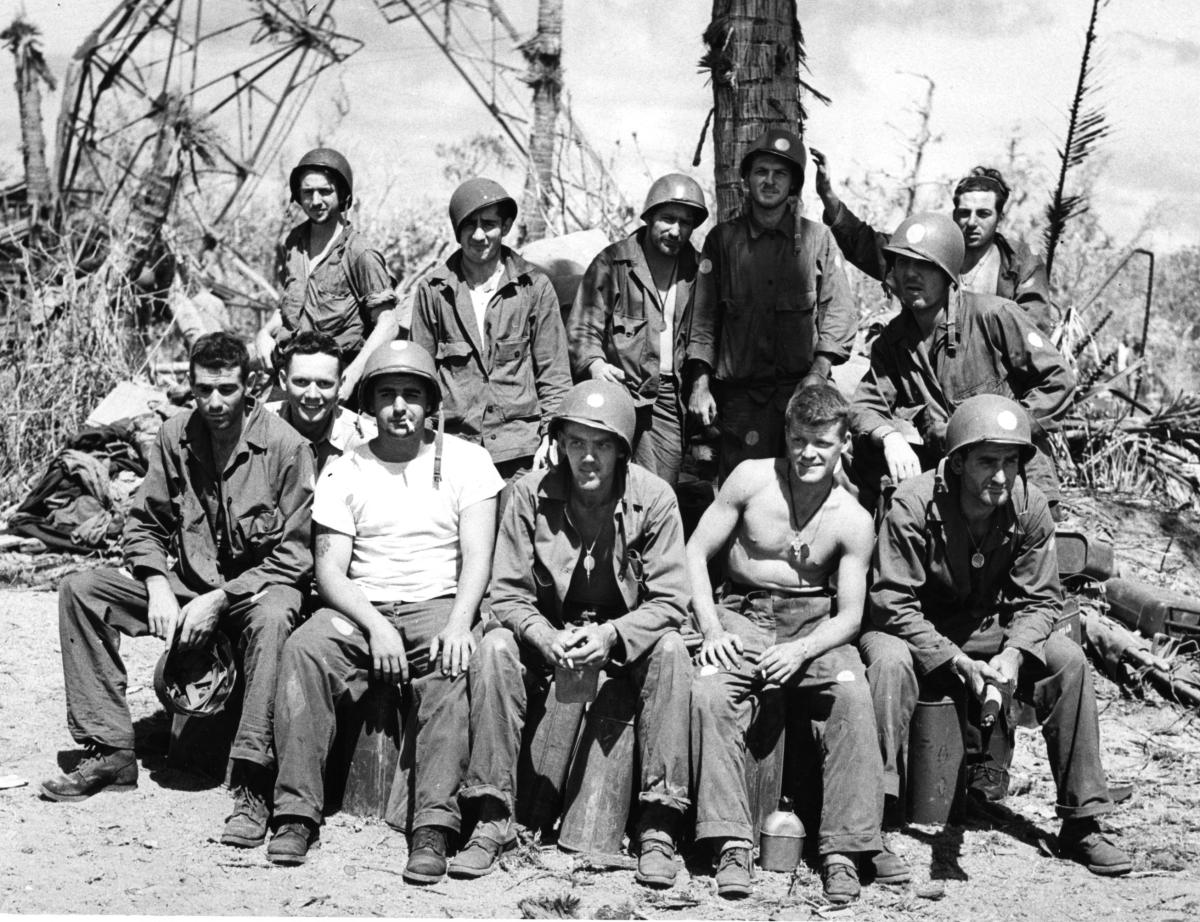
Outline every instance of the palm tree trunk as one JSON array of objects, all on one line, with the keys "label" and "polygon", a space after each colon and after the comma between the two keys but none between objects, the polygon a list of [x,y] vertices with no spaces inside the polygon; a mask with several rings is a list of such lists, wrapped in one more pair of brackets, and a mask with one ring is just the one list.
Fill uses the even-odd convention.
[{"label": "palm tree trunk", "polygon": [[32,226],[36,228],[53,205],[55,194],[46,158],[46,144],[42,121],[41,83],[45,82],[53,90],[55,83],[39,47],[39,30],[19,17],[0,36],[0,40],[7,42],[14,56],[16,77],[15,88],[17,93],[22,140],[22,150],[27,192],[32,214]]},{"label": "palm tree trunk", "polygon": [[551,210],[551,185],[553,178],[556,129],[562,83],[561,54],[562,46],[563,0],[539,0],[537,34],[520,48],[530,66],[524,80],[533,90],[534,119],[529,148],[530,160],[524,195],[520,236],[523,243],[546,237]]},{"label": "palm tree trunk", "polygon": [[800,102],[799,66],[802,60],[802,37],[796,14],[796,0],[713,0],[712,20],[703,37],[708,50],[700,64],[711,71],[714,99],[713,130],[718,220],[725,220],[740,213],[743,193],[739,168],[741,155],[753,140],[769,127],[783,127],[803,135],[803,112]]}]

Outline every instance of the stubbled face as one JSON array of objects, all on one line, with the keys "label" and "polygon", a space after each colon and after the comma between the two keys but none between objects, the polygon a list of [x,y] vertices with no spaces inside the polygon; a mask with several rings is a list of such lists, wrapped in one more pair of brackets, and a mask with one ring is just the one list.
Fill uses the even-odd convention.
[{"label": "stubbled face", "polygon": [[794,475],[800,482],[812,484],[825,482],[834,476],[843,451],[848,447],[849,433],[841,423],[833,423],[827,426],[810,426],[798,424],[789,424],[785,433],[788,457]]},{"label": "stubbled face", "polygon": [[393,373],[380,376],[371,382],[371,408],[381,435],[396,438],[406,438],[416,433],[423,433],[430,403],[430,395],[426,380],[417,376],[404,373]]},{"label": "stubbled face", "polygon": [[280,376],[293,419],[309,426],[323,425],[333,413],[336,406],[342,376],[339,371],[337,357],[323,353],[310,354],[296,354],[291,357],[286,370]]},{"label": "stubbled face", "polygon": [[944,272],[934,263],[902,255],[897,257],[894,262],[893,275],[901,302],[907,308],[918,311],[939,308],[946,303],[950,286],[950,281]]},{"label": "stubbled face", "polygon": [[299,185],[299,198],[301,207],[310,221],[314,224],[320,225],[339,218],[341,211],[341,204],[336,184],[326,172],[314,170],[303,173]]},{"label": "stubbled face", "polygon": [[245,412],[246,388],[240,368],[234,367],[211,367],[195,366],[192,373],[191,386],[201,418],[213,434],[223,434],[240,428]]},{"label": "stubbled face", "polygon": [[951,459],[951,469],[961,477],[961,503],[964,512],[968,514],[989,513],[1007,503],[1011,495],[1012,486],[1019,470],[1020,452],[1018,447],[1000,444],[984,443],[955,454]]},{"label": "stubbled face", "polygon": [[574,487],[586,496],[605,498],[611,496],[621,451],[621,443],[614,435],[604,430],[569,421],[563,425],[558,437],[559,454],[567,459]]},{"label": "stubbled face", "polygon": [[648,227],[648,237],[652,246],[661,254],[668,257],[675,257],[689,240],[695,228],[697,213],[689,207],[676,203],[667,203],[656,208],[652,214]]},{"label": "stubbled face", "polygon": [[458,242],[462,249],[464,261],[480,268],[491,266],[499,256],[503,238],[511,228],[512,219],[502,218],[500,206],[492,205],[475,212],[463,221],[459,230]]},{"label": "stubbled face", "polygon": [[792,167],[787,161],[770,154],[761,153],[754,156],[750,161],[745,178],[748,193],[753,203],[766,211],[783,205],[787,200],[793,179]]},{"label": "stubbled face", "polygon": [[1000,216],[996,206],[996,193],[989,191],[968,191],[959,196],[954,209],[953,217],[963,234],[965,246],[969,250],[980,250],[989,247],[994,238]]}]

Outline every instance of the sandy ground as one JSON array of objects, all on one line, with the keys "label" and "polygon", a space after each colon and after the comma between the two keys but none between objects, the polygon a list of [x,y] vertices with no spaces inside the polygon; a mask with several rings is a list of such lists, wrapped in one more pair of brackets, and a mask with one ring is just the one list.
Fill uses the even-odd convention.
[{"label": "sandy ground", "polygon": [[263,849],[239,852],[216,842],[228,805],[228,793],[202,778],[173,769],[166,764],[167,724],[149,683],[160,643],[150,638],[125,642],[132,710],[139,729],[140,787],[130,794],[102,794],[80,804],[51,804],[36,797],[37,783],[68,763],[75,748],[66,730],[53,593],[0,591],[0,702],[0,775],[14,774],[30,783],[0,793],[0,913],[232,914],[463,917],[521,917],[525,900],[563,898],[580,918],[1094,919],[1183,920],[1200,916],[1200,720],[1161,700],[1124,700],[1109,682],[1099,679],[1106,764],[1111,775],[1136,781],[1135,796],[1107,820],[1136,861],[1132,876],[1108,881],[1045,853],[1058,827],[1052,811],[1053,788],[1037,731],[1020,731],[1011,810],[1026,821],[995,830],[977,824],[940,830],[909,828],[892,842],[914,867],[915,882],[903,888],[867,887],[859,905],[835,912],[824,906],[818,876],[805,868],[795,876],[760,872],[755,896],[738,904],[719,900],[703,863],[682,870],[673,890],[654,894],[637,886],[629,869],[602,870],[552,849],[525,849],[489,878],[419,889],[403,884],[404,838],[381,822],[334,814],[323,831],[322,845],[303,868],[279,869],[267,864]]}]

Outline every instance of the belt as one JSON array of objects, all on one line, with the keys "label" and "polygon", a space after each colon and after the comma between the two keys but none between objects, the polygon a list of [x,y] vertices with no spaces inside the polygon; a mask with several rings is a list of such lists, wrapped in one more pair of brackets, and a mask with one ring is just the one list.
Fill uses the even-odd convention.
[{"label": "belt", "polygon": [[816,589],[808,588],[804,589],[786,590],[759,587],[730,580],[726,580],[724,595],[734,594],[757,598],[769,598],[779,600],[785,600],[803,598],[812,598],[833,597],[834,593],[828,589]]}]

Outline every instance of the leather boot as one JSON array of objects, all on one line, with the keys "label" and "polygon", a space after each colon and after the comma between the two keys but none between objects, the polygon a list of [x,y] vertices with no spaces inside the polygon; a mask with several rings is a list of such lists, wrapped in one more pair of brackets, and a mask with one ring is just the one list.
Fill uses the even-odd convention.
[{"label": "leather boot", "polygon": [[270,814],[269,801],[272,794],[272,783],[268,771],[260,765],[243,760],[235,760],[230,786],[234,801],[233,810],[226,820],[220,840],[222,844],[245,848],[257,847],[265,841]]},{"label": "leather boot", "polygon": [[76,802],[84,800],[105,789],[118,792],[131,791],[137,787],[138,765],[132,749],[119,749],[96,743],[87,743],[85,747],[85,756],[73,772],[61,774],[40,784],[40,794],[45,799],[58,802]]},{"label": "leather boot", "polygon": [[447,853],[446,830],[441,827],[431,825],[419,827],[413,832],[409,857],[401,878],[410,883],[423,884],[431,884],[439,882],[447,871],[446,851]]}]

